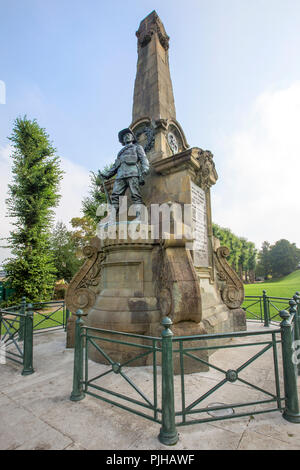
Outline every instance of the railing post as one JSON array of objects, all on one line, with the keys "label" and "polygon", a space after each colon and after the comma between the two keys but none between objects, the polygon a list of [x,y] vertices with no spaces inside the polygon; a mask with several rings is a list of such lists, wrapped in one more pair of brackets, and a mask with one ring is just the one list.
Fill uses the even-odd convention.
[{"label": "railing post", "polygon": [[67,326],[70,315],[70,312],[68,308],[66,308],[65,313],[66,311],[65,322],[65,331],[67,330]]},{"label": "railing post", "polygon": [[0,364],[2,364],[6,362],[5,353],[5,347],[2,343],[2,311],[0,307]]},{"label": "railing post", "polygon": [[264,321],[264,325],[265,327],[269,327],[269,308],[267,295],[265,290],[263,290],[263,305]]},{"label": "railing post", "polygon": [[25,312],[24,323],[24,331],[23,354],[23,368],[22,375],[29,375],[34,373],[33,364],[33,317],[32,304],[28,304],[27,308]]},{"label": "railing post", "polygon": [[[18,339],[19,341],[23,341],[24,339],[24,333],[25,317],[21,315],[19,323]],[[20,310],[20,314],[25,315],[26,313],[26,297],[22,297]]]},{"label": "railing post", "polygon": [[162,426],[158,438],[161,443],[165,445],[175,445],[178,441],[178,433],[176,429],[175,420],[174,388],[173,356],[172,340],[173,334],[169,327],[173,324],[169,317],[163,317],[162,324],[164,328],[162,332]]},{"label": "railing post", "polygon": [[[298,353],[300,354],[300,306],[300,293],[296,292],[293,298],[296,303],[296,307],[297,307],[295,315],[295,329],[294,340],[298,342],[296,344],[295,342],[296,348],[297,349],[299,349]],[[297,363],[298,375],[300,375],[300,359]]]},{"label": "railing post", "polygon": [[76,313],[77,318],[75,325],[75,334],[74,357],[73,382],[73,389],[70,398],[73,401],[77,401],[82,400],[85,396],[83,389],[82,379],[83,377],[83,343],[82,328],[81,328],[84,323],[81,317],[86,315],[83,311],[79,309]]},{"label": "railing post", "polygon": [[2,334],[2,311],[0,308],[0,340],[1,342]]},{"label": "railing post", "polygon": [[295,365],[293,362],[293,338],[291,317],[289,311],[283,310],[279,312],[282,321],[280,324],[281,332],[282,352],[285,398],[285,409],[282,416],[288,421],[295,423],[300,423],[300,417],[298,396],[297,389],[297,377]]}]

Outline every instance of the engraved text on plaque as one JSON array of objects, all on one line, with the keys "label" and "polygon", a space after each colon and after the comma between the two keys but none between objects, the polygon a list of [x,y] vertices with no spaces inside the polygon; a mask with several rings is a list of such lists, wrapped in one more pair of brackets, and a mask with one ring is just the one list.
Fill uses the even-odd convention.
[{"label": "engraved text on plaque", "polygon": [[195,239],[193,248],[194,260],[194,265],[198,267],[207,267],[209,264],[208,248],[208,244],[206,204],[206,198],[205,191],[201,188],[192,182],[191,183],[191,195],[192,217],[192,225]]}]

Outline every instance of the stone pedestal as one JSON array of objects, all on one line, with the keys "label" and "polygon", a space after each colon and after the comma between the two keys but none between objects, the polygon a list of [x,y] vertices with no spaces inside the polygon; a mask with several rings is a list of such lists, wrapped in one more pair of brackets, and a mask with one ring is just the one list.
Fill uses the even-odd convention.
[{"label": "stone pedestal", "polygon": [[[161,319],[165,316],[169,316],[173,322],[172,330],[175,336],[186,336],[201,335],[242,330],[246,328],[245,312],[237,307],[243,299],[237,276],[226,262],[222,248],[218,247],[209,256],[213,266],[194,267],[193,252],[185,246],[189,243],[184,239],[176,240],[171,234],[169,239],[155,239],[150,237],[154,227],[149,227],[148,238],[125,239],[119,235],[120,226],[116,226],[116,237],[103,240],[95,238],[90,246],[84,249],[88,259],[70,284],[67,294],[67,306],[74,313],[79,307],[88,313],[86,324],[93,328],[161,338]],[[89,345],[89,357],[94,361],[108,364],[107,355],[116,363],[122,364],[130,362],[130,366],[148,365],[152,363],[152,355],[132,360],[146,351],[141,348],[116,343],[116,340],[149,345],[149,341],[138,338],[128,338],[120,334],[94,331],[94,341],[101,350]],[[209,369],[207,364],[185,357],[185,372],[190,373]],[[71,319],[67,332],[67,346],[72,347],[74,326]],[[174,353],[174,371],[179,374],[180,368],[179,353]],[[194,353],[206,362],[213,350]],[[193,342],[186,341],[186,346],[195,346]],[[204,338],[200,346],[207,345]],[[156,362],[160,365],[160,353]],[[210,342],[210,346],[218,343]]]},{"label": "stone pedestal", "polygon": [[[155,267],[159,250],[159,245],[157,241],[150,239],[122,239],[119,235],[119,226],[116,226],[116,239],[110,239],[102,240],[101,247],[103,251],[103,258],[101,266],[101,278],[99,282],[100,291],[88,313],[87,324],[96,328],[143,335],[147,334],[149,330],[149,325],[160,321],[161,316],[156,296],[156,290]],[[143,351],[138,348],[110,343],[105,343],[105,352],[116,362],[125,362]],[[103,357],[94,347],[90,352],[90,358],[102,363]],[[146,358],[132,364],[137,365],[146,364]],[[114,336],[107,337],[126,341],[126,337]],[[135,338],[134,342],[139,342]]]}]

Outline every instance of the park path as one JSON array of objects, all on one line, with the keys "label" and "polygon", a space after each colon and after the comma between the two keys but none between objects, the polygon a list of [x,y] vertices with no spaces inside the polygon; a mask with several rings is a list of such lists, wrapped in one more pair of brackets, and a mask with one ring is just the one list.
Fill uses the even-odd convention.
[{"label": "park path", "polygon": [[[90,396],[79,402],[70,401],[73,373],[73,350],[65,349],[65,333],[61,330],[34,336],[34,363],[35,373],[28,376],[21,376],[21,367],[8,362],[0,367],[0,449],[59,449],[150,450],[158,450],[169,449],[158,441],[159,425]],[[208,423],[195,424],[178,428],[180,436],[179,442],[171,450],[209,450],[260,449],[265,450],[300,449],[300,425],[289,423],[283,419],[280,411]],[[273,387],[272,352],[253,364],[247,369],[246,378],[264,388]],[[218,379],[216,371],[211,371],[191,374],[187,378],[186,386],[190,394],[188,399],[192,400],[204,391],[216,384]],[[222,388],[208,401],[224,403],[256,397],[256,391],[237,382],[232,384],[229,392]],[[213,355],[214,363],[222,367],[232,368],[237,364],[247,360],[247,347],[237,349],[221,350]],[[131,378],[142,387],[151,383],[151,366],[139,368],[130,368]],[[124,380],[118,375],[114,374],[109,380],[114,380],[113,389],[126,393]],[[89,368],[96,374],[106,370],[107,366],[89,361]],[[176,375],[175,384],[176,400],[179,400],[180,380]],[[250,329],[263,327],[252,324]]]}]

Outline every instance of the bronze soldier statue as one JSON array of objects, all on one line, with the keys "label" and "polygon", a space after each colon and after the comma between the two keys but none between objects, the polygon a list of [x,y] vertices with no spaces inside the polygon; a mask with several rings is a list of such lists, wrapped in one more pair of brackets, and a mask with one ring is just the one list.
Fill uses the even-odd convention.
[{"label": "bronze soldier statue", "polygon": [[144,177],[149,171],[149,162],[142,146],[136,143],[136,139],[131,129],[125,128],[119,132],[118,137],[123,146],[120,152],[118,153],[117,158],[111,169],[104,173],[99,172],[100,176],[108,179],[116,174],[116,178],[111,196],[111,202],[117,213],[119,209],[119,197],[124,195],[128,186],[130,189],[132,201],[135,204],[143,204],[139,186],[144,184]]}]

